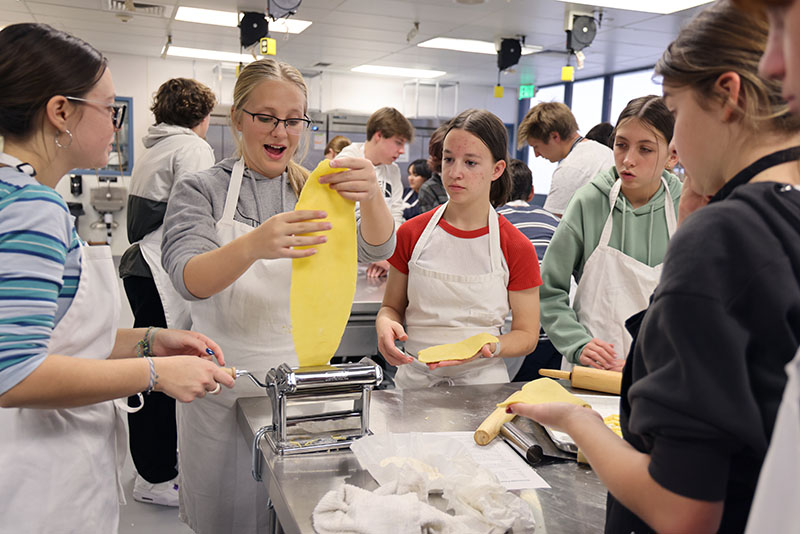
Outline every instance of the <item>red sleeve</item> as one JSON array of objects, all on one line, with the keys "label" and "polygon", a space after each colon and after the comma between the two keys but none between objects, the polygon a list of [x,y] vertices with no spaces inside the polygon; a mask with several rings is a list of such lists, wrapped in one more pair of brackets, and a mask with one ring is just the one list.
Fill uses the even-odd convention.
[{"label": "red sleeve", "polygon": [[540,286],[542,282],[537,255],[534,247],[530,240],[515,227],[503,216],[499,215],[500,242],[502,251],[509,269],[509,276],[508,291],[519,291]]},{"label": "red sleeve", "polygon": [[435,210],[417,216],[403,223],[397,231],[395,251],[388,261],[391,265],[404,274],[408,275],[409,271],[408,264],[415,246],[426,226],[431,219]]}]

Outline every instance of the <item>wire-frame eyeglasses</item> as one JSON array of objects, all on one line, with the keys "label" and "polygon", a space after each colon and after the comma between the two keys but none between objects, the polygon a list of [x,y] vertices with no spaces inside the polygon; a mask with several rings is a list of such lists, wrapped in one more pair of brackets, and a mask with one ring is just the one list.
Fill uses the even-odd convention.
[{"label": "wire-frame eyeglasses", "polygon": [[312,121],[308,118],[293,118],[281,119],[268,114],[258,113],[253,113],[246,110],[242,109],[243,112],[251,116],[254,122],[258,120],[260,124],[271,126],[270,131],[274,130],[282,121],[288,134],[299,135],[310,126]]},{"label": "wire-frame eyeglasses", "polygon": [[120,105],[110,104],[100,101],[81,98],[78,97],[66,96],[66,99],[80,102],[97,104],[109,110],[112,114],[112,119],[115,129],[120,129],[123,123],[126,111],[126,105],[124,104]]}]

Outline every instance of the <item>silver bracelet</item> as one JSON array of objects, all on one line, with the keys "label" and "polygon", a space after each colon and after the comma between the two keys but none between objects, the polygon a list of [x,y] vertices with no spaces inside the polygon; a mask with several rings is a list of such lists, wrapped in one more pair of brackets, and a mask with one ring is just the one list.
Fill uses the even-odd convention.
[{"label": "silver bracelet", "polygon": [[150,373],[149,383],[144,393],[149,394],[154,388],[158,383],[158,376],[155,370],[154,362],[151,357],[144,357],[148,361]]}]

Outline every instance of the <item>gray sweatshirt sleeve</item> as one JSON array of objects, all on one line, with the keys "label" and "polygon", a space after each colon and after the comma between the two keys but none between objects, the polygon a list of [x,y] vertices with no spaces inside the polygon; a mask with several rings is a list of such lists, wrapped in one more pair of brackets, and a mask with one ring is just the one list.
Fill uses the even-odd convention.
[{"label": "gray sweatshirt sleeve", "polygon": [[362,263],[371,263],[387,259],[393,254],[396,243],[396,232],[394,229],[389,239],[385,243],[378,245],[370,245],[364,239],[361,232],[361,222],[359,219],[357,230],[357,241],[358,261]]},{"label": "gray sweatshirt sleeve", "polygon": [[189,292],[185,285],[183,274],[185,266],[192,257],[221,247],[217,237],[216,222],[221,217],[222,205],[215,207],[215,200],[221,193],[224,202],[224,192],[213,194],[211,190],[217,181],[222,181],[214,174],[226,172],[219,167],[215,167],[206,171],[185,174],[178,179],[170,196],[164,221],[164,236],[162,242],[162,265],[169,275],[173,285],[180,295],[188,300],[200,300]]}]

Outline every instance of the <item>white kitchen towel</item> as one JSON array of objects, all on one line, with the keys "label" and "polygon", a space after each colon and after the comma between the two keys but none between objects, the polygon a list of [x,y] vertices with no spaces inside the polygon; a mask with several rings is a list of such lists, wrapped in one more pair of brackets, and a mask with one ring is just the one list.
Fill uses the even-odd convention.
[{"label": "white kitchen towel", "polygon": [[338,489],[329,491],[319,502],[312,514],[313,526],[318,534],[383,534],[387,533],[400,534],[484,534],[490,532],[485,528],[476,531],[470,519],[451,516],[419,500],[414,492],[401,495],[380,493],[387,491],[387,486],[372,492],[346,484]]}]

